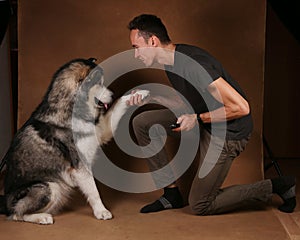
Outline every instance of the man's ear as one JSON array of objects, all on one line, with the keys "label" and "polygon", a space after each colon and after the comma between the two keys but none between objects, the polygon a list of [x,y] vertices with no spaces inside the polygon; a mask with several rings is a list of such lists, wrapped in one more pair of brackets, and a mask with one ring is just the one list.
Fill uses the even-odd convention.
[{"label": "man's ear", "polygon": [[150,43],[152,47],[155,47],[159,46],[160,41],[157,37],[153,35],[150,40]]}]

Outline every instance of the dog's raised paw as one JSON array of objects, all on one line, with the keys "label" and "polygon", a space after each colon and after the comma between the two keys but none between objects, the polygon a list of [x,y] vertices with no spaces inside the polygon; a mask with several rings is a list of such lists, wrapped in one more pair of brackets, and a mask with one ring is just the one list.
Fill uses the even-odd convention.
[{"label": "dog's raised paw", "polygon": [[143,100],[149,96],[150,96],[150,91],[146,90],[137,90],[135,93],[123,96],[122,95],[122,100],[125,101],[129,101],[131,97],[136,95],[138,94],[142,96],[142,100]]},{"label": "dog's raised paw", "polygon": [[150,91],[146,90],[139,90],[135,92],[134,95],[137,94],[142,95],[142,100],[143,100],[149,96],[150,95]]},{"label": "dog's raised paw", "polygon": [[112,215],[110,211],[106,210],[102,210],[102,211],[95,212],[94,214],[97,219],[102,220],[107,220],[112,219],[113,216]]}]

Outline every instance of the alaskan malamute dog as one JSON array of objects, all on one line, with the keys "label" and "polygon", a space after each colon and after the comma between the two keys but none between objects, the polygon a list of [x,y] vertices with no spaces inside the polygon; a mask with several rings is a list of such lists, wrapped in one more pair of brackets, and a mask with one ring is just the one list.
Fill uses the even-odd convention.
[{"label": "alaskan malamute dog", "polygon": [[[100,146],[111,139],[120,119],[128,107],[126,103],[131,95],[124,96],[117,100],[114,105],[107,110],[107,105],[112,102],[112,92],[103,86],[103,73],[101,68],[95,63],[95,59],[90,59],[76,59],[62,66],[55,74],[46,94],[42,102],[21,129],[17,132],[5,157],[7,166],[4,184],[4,196],[0,196],[0,211],[8,215],[11,220],[22,221],[43,224],[53,224],[52,214],[56,213],[67,201],[71,191],[74,187],[78,187],[86,197],[93,210],[96,219],[112,219],[112,214],[104,207],[94,181],[91,168],[95,157],[95,153]],[[149,92],[145,90],[137,91],[144,98],[148,96]]]}]

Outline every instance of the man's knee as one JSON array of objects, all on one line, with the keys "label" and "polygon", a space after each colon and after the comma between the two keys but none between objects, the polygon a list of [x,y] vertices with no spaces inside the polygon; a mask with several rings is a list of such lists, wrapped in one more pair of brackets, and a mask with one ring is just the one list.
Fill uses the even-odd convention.
[{"label": "man's knee", "polygon": [[143,114],[144,113],[141,113],[139,114],[133,118],[132,123],[132,127],[133,125],[134,130],[139,129],[145,126],[145,120]]},{"label": "man's knee", "polygon": [[132,127],[134,131],[136,137],[138,138],[142,137],[143,138],[148,138],[149,136],[149,128],[150,128],[152,124],[150,120],[151,120],[151,114],[150,114],[147,112],[142,112],[133,118],[132,123]]},{"label": "man's knee", "polygon": [[142,121],[141,116],[141,114],[140,114],[136,116],[132,119],[132,124],[133,128],[135,128],[141,125]]},{"label": "man's knee", "polygon": [[[144,134],[146,133],[151,135],[152,132],[154,136],[160,135],[161,133],[161,129],[160,124],[157,124],[157,120],[153,118],[155,118],[154,114],[158,114],[151,111],[147,111],[143,112],[134,117],[132,121],[132,124],[135,134]],[[150,131],[150,127],[151,129],[153,131]]]},{"label": "man's knee", "polygon": [[198,215],[204,216],[213,214],[212,213],[211,210],[211,202],[203,200],[199,201],[194,201],[196,200],[189,199],[189,205],[191,210],[193,214]]}]

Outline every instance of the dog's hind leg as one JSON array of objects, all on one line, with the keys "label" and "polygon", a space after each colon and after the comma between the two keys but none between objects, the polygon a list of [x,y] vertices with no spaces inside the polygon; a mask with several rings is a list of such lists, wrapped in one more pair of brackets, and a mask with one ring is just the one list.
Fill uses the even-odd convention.
[{"label": "dog's hind leg", "polygon": [[9,213],[9,219],[17,221],[24,221],[33,223],[44,224],[53,224],[53,220],[52,215],[47,213],[43,213],[43,212],[51,202],[51,190],[48,183],[36,183],[29,186],[19,189],[12,193],[7,195],[7,209]]},{"label": "dog's hind leg", "polygon": [[79,168],[81,169],[76,169],[72,174],[73,177],[76,182],[77,185],[82,192],[84,194],[93,210],[94,216],[98,219],[107,220],[112,218],[112,214],[106,209],[102,202],[91,171],[90,171],[84,167]]}]

